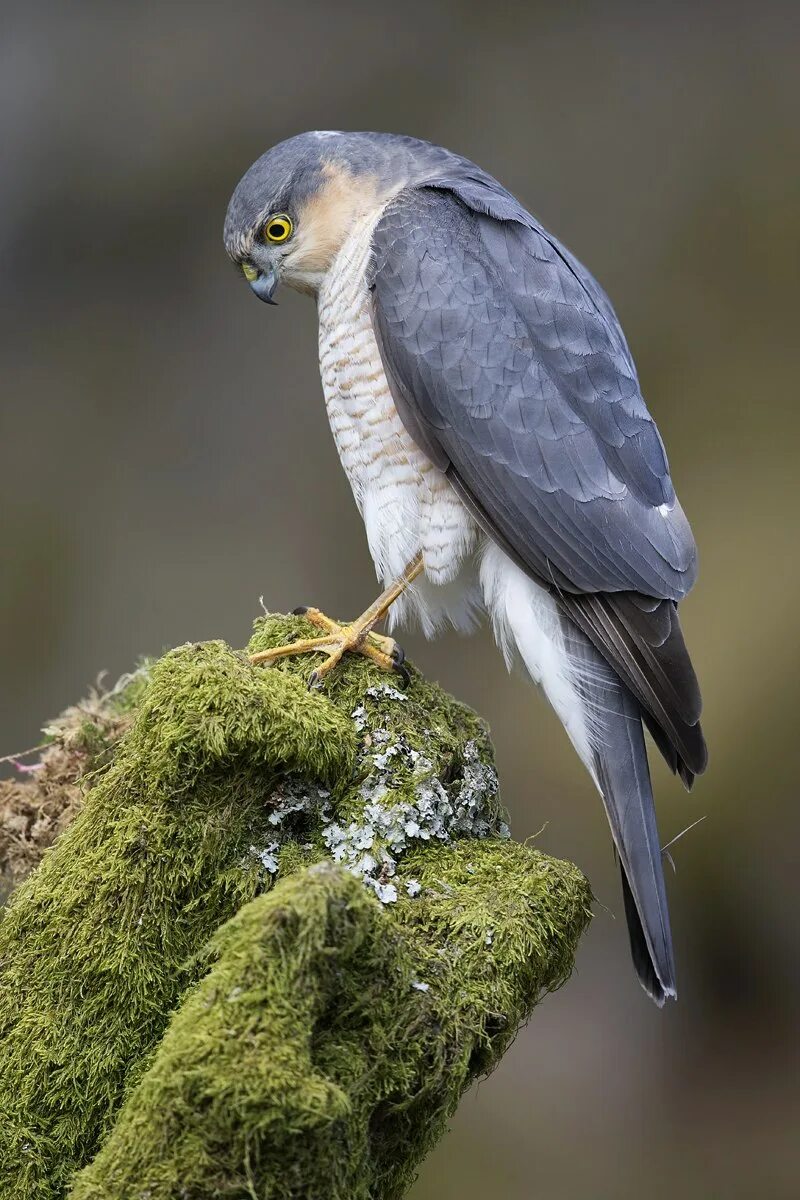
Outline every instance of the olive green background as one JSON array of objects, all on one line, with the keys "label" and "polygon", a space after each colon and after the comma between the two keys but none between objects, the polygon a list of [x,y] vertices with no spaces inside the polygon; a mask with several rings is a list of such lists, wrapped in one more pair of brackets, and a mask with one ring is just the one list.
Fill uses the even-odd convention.
[{"label": "olive green background", "polygon": [[689,798],[658,764],[654,769],[665,841],[703,814],[707,819],[673,848],[678,873],[670,882],[681,1001],[660,1014],[643,999],[629,964],[617,877],[599,801],[552,715],[520,678],[509,678],[488,636],[401,639],[416,663],[490,719],[514,833],[577,862],[591,878],[600,903],[571,982],[543,1005],[494,1075],[464,1101],[450,1134],[423,1169],[414,1200],[792,1196],[796,1191],[798,944],[797,522],[798,408],[799,21],[796,6],[409,3],[5,4],[0,46],[2,374],[0,410],[0,755],[36,742],[40,722],[76,698],[101,668],[117,676],[143,652],[215,635],[243,645],[260,596],[275,610],[306,602],[352,617],[374,596],[375,583],[361,524],[335,454],[320,398],[313,303],[285,293],[277,310],[257,304],[221,249],[221,226],[229,193],[244,168],[271,143],[306,128],[380,128],[411,133],[450,145],[498,175],[595,272],[614,300],[637,361],[645,395],[666,439],[676,484],[701,546],[701,582],[684,607],[686,631],[704,688],[711,767]]}]

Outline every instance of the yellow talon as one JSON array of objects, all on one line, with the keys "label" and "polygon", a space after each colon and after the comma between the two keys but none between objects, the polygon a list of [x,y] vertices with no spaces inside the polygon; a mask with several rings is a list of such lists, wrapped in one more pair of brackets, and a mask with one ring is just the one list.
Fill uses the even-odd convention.
[{"label": "yellow talon", "polygon": [[313,671],[308,686],[317,686],[333,667],[337,665],[345,653],[358,653],[368,658],[384,671],[396,670],[408,681],[408,673],[403,665],[404,652],[392,638],[373,632],[373,626],[386,615],[392,603],[424,568],[419,555],[406,569],[401,579],[392,585],[353,623],[344,625],[334,621],[316,608],[302,608],[294,611],[325,632],[321,637],[305,639],[259,652],[249,657],[252,664],[269,664],[281,658],[306,653],[327,652],[327,656],[320,666]]},{"label": "yellow talon", "polygon": [[358,653],[368,658],[384,671],[399,670],[405,673],[402,667],[403,652],[393,639],[376,634],[358,624],[341,625],[335,622],[316,609],[309,609],[302,614],[312,623],[325,630],[325,635],[317,638],[303,639],[256,653],[249,660],[255,664],[269,664],[281,658],[305,653],[328,652],[325,660],[312,673],[308,686],[316,686],[341,659],[345,653]]}]

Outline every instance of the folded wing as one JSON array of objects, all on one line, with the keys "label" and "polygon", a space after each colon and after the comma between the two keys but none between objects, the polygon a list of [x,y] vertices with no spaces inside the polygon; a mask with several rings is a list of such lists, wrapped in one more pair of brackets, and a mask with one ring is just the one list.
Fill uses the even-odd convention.
[{"label": "folded wing", "polygon": [[553,591],[566,614],[583,630],[641,704],[645,720],[666,760],[689,784],[707,761],[700,725],[700,694],[677,618],[676,604],[694,583],[697,553],[688,523],[674,493],[662,441],[642,399],[632,359],[610,304],[593,278],[512,199],[483,180],[445,181],[401,195],[383,216],[375,231],[372,270],[373,325],[398,410],[412,437],[446,473],[483,528],[530,575]]}]

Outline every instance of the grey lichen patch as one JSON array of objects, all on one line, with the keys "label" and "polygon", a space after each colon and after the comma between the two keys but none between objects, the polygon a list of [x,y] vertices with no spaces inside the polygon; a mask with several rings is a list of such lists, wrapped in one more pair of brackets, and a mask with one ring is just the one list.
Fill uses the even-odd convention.
[{"label": "grey lichen patch", "polygon": [[[271,840],[265,845],[250,845],[249,856],[254,856],[269,875],[276,876],[281,868],[281,853],[289,841],[300,842],[301,848],[320,856],[321,832],[332,822],[331,790],[297,775],[286,774],[265,799],[268,826],[272,835]],[[249,864],[246,860],[243,868],[248,869]]]},{"label": "grey lichen patch", "polygon": [[[412,669],[411,684],[405,691],[386,679],[375,683],[375,670],[363,660],[351,661],[345,674],[334,678],[330,695],[340,707],[348,707],[359,742],[356,786],[351,787],[336,805],[314,805],[323,849],[365,883],[383,903],[394,903],[398,896],[397,876],[405,851],[415,842],[510,836],[501,807],[491,745],[484,724],[431,683],[423,682]],[[258,621],[251,649],[263,649],[286,637],[286,621],[281,621],[279,639],[272,616]],[[306,680],[313,664],[306,656],[284,660],[276,669]],[[314,629],[298,617],[289,639],[305,636]],[[300,786],[306,805],[312,802],[305,785]],[[267,848],[271,870],[276,850]]]},{"label": "grey lichen patch", "polygon": [[281,845],[275,841],[262,848],[251,846],[250,852],[261,864],[265,871],[272,875],[277,874],[279,867],[278,853]]},{"label": "grey lichen patch", "polygon": [[[439,764],[416,746],[425,744],[428,731],[407,723],[399,733],[393,723],[385,725],[386,705],[410,704],[409,695],[388,684],[367,686],[362,701],[349,714],[361,739],[358,754],[359,779],[356,796],[360,817],[341,825],[329,791],[299,777],[284,777],[268,799],[270,825],[275,827],[276,837],[263,846],[250,846],[250,852],[271,876],[279,872],[279,852],[287,838],[296,836],[299,817],[307,827],[313,822],[323,849],[365,883],[383,903],[395,903],[399,894],[394,880],[400,859],[412,842],[435,839],[445,842],[458,837],[510,836],[498,810],[498,782],[488,745],[484,745],[482,758],[474,737],[464,742],[456,769],[452,757]],[[353,813],[353,796],[347,795],[342,807]]]},{"label": "grey lichen patch", "polygon": [[[219,642],[179,647],[153,665],[126,717],[125,734],[107,746],[79,813],[10,903],[0,926],[0,1195],[9,1200],[62,1200],[76,1173],[106,1144],[94,1167],[77,1181],[73,1196],[160,1200],[221,1194],[396,1198],[472,1077],[491,1066],[542,992],[564,980],[588,912],[588,888],[577,870],[506,840],[487,730],[478,717],[415,672],[402,692],[364,660],[348,657],[320,694],[307,692],[308,656],[265,671]],[[257,623],[253,649],[314,632],[302,619],[267,617]],[[348,867],[350,850],[376,858],[366,884],[326,859],[341,844]]]},{"label": "grey lichen patch", "polygon": [[287,776],[282,779],[267,801],[269,809],[268,822],[270,826],[286,831],[292,824],[296,824],[296,818],[300,816],[313,818],[318,816],[323,821],[330,819],[331,791],[315,783],[295,776]]},{"label": "grey lichen patch", "polygon": [[407,702],[408,698],[406,694],[400,691],[396,688],[388,684],[384,684],[367,688],[365,695],[375,699],[383,697],[403,703]]},{"label": "grey lichen patch", "polygon": [[474,739],[465,742],[459,776],[445,785],[428,756],[410,744],[407,735],[394,737],[386,730],[372,728],[371,742],[381,748],[364,754],[369,769],[360,786],[364,804],[362,821],[352,821],[345,827],[334,821],[323,824],[322,839],[334,859],[363,880],[384,904],[396,902],[399,893],[393,881],[400,859],[414,842],[448,842],[457,837],[480,838],[509,835],[507,825],[497,818],[498,780],[493,764],[481,760]]}]

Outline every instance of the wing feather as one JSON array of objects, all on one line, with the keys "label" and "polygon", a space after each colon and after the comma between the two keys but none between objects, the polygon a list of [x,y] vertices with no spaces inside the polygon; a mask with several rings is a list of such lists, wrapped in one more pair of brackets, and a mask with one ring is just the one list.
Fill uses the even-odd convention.
[{"label": "wing feather", "polygon": [[699,724],[700,693],[678,623],[676,603],[689,589],[697,572],[694,540],[671,483],[664,446],[641,396],[633,361],[608,299],[589,274],[500,188],[494,195],[485,180],[445,181],[403,194],[384,213],[374,232],[370,282],[375,333],[398,411],[412,438],[448,476],[483,528],[523,569],[557,594],[566,613],[592,640],[641,703],[660,750],[687,782],[705,766],[705,746]]}]

